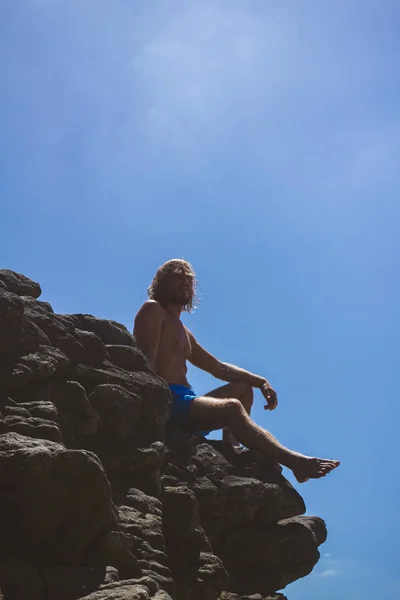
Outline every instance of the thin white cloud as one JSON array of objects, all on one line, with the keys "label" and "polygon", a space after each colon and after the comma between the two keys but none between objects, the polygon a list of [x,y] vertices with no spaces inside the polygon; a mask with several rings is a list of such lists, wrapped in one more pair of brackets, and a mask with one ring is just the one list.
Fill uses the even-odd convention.
[{"label": "thin white cloud", "polygon": [[[163,96],[159,100],[163,103],[171,96],[180,103],[186,103],[186,99],[196,100],[196,93],[201,95],[202,101],[207,103],[215,100],[215,86],[219,89],[229,81],[236,85],[240,85],[240,78],[244,77],[262,61],[265,68],[268,57],[281,45],[282,39],[273,20],[260,20],[258,16],[243,8],[229,11],[215,3],[190,4],[162,25],[155,35],[134,58],[133,64],[136,72],[145,76],[153,92],[163,91]],[[269,66],[273,67],[272,56]]]},{"label": "thin white cloud", "polygon": [[[398,163],[400,147],[399,127],[384,130],[380,124],[367,123],[358,130],[350,131],[346,122],[323,137],[288,135],[287,125],[290,121],[295,132],[304,115],[298,109],[304,102],[306,115],[309,106],[320,102],[329,117],[329,105],[341,93],[351,94],[364,63],[356,63],[339,49],[333,54],[319,41],[320,54],[313,52],[315,41],[298,40],[299,22],[295,12],[267,3],[258,11],[250,4],[227,2],[211,0],[196,3],[179,3],[179,9],[145,24],[144,44],[133,55],[133,79],[143,98],[140,126],[145,148],[162,150],[165,158],[169,156],[167,150],[179,156],[180,165],[193,163],[235,132],[239,143],[244,148],[249,137],[249,152],[254,152],[261,164],[260,169],[286,172],[297,167],[303,179],[325,190],[327,181],[334,181],[334,185],[358,188],[383,179],[392,172]],[[341,195],[335,190],[335,203],[340,202]],[[298,111],[298,123],[293,121],[293,111]]]},{"label": "thin white cloud", "polygon": [[266,104],[270,98],[276,94],[277,87],[274,83],[281,73],[277,60],[289,37],[284,20],[281,16],[272,14],[262,19],[244,5],[236,5],[227,12],[225,5],[213,1],[186,5],[168,21],[162,22],[146,44],[133,58],[134,75],[146,94],[146,106],[143,124],[148,135],[159,143],[166,142],[178,149],[188,151],[191,144],[202,146],[215,140],[217,130],[222,136],[227,127],[240,127],[241,122],[248,112],[243,110],[243,98],[253,98],[253,102]]},{"label": "thin white cloud", "polygon": [[320,573],[315,574],[319,577],[330,577],[334,576],[339,575],[340,572],[336,570],[332,569],[327,569]]},{"label": "thin white cloud", "polygon": [[314,576],[318,578],[327,578],[337,576],[343,573],[344,567],[344,562],[338,559],[333,557],[333,554],[329,552],[326,552],[321,555],[321,558],[315,571],[314,572]]}]

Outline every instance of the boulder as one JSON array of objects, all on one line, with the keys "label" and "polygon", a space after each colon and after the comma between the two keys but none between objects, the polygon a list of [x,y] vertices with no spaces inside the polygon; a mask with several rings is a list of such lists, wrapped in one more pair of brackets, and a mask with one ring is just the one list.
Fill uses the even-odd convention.
[{"label": "boulder", "polygon": [[21,343],[21,330],[24,311],[24,306],[22,300],[16,295],[0,289],[0,352],[11,357],[18,355]]},{"label": "boulder", "polygon": [[0,269],[0,280],[8,291],[21,296],[27,296],[37,298],[41,295],[41,288],[39,284],[23,275],[7,269]]},{"label": "boulder", "polygon": [[96,387],[89,397],[90,404],[99,416],[100,425],[105,435],[114,435],[123,439],[133,434],[133,428],[139,417],[141,408],[141,400],[140,396],[127,390],[123,386],[112,384],[101,384]]},{"label": "boulder", "polygon": [[35,600],[40,600],[44,598],[57,598],[57,600],[72,600],[87,595],[103,586],[118,580],[118,573],[115,568],[99,566],[94,567],[46,566],[38,567],[28,563],[12,561],[5,561],[0,564],[0,576],[6,598],[23,598]]},{"label": "boulder", "polygon": [[99,415],[93,408],[87,396],[86,391],[82,385],[75,381],[60,381],[55,383],[51,391],[51,401],[58,410],[61,430],[65,441],[69,447],[84,447],[82,440],[82,436],[92,435],[98,431]]},{"label": "boulder", "polygon": [[151,585],[148,585],[148,582],[145,577],[142,581],[138,580],[129,580],[118,582],[103,586],[97,591],[85,596],[80,600],[172,600],[170,596],[164,591],[154,590]]},{"label": "boulder", "polygon": [[140,349],[127,345],[107,344],[106,348],[110,361],[112,364],[128,371],[140,371],[149,372],[151,371],[149,363],[147,359],[139,350]]},{"label": "boulder", "polygon": [[100,463],[96,456],[86,451],[65,449],[62,445],[46,440],[41,440],[16,433],[0,434],[0,475],[2,483],[0,491],[0,560],[20,560],[34,563],[76,565],[88,564],[94,544],[98,544],[116,526],[116,515],[112,504],[110,487]]},{"label": "boulder", "polygon": [[123,325],[114,321],[97,318],[91,315],[83,314],[77,314],[73,315],[69,315],[76,328],[94,333],[107,344],[111,344],[133,346],[135,345],[134,338]]}]

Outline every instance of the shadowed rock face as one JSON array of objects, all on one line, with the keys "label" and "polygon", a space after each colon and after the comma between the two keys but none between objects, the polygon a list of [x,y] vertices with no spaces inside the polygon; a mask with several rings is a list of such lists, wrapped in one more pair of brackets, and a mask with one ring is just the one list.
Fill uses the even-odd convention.
[{"label": "shadowed rock face", "polygon": [[219,442],[210,442],[169,426],[171,396],[167,384],[154,374],[125,326],[88,315],[56,315],[49,304],[39,301],[40,285],[10,270],[0,271],[0,600],[78,599],[97,600],[277,600],[285,598],[275,591],[310,573],[319,558],[318,546],[326,540],[325,522],[316,517],[301,517],[305,510],[302,498],[281,474],[281,468],[259,453],[246,450],[236,452]]}]

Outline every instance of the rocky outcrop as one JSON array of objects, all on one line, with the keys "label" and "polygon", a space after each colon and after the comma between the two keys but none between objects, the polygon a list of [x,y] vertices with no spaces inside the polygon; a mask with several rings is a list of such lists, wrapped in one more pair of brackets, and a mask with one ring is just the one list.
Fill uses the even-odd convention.
[{"label": "rocky outcrop", "polygon": [[305,508],[302,498],[282,475],[280,467],[250,450],[234,451],[220,442],[210,442],[169,426],[171,396],[166,383],[154,374],[124,325],[87,315],[56,315],[48,303],[39,301],[40,285],[10,270],[0,270],[0,600],[79,599],[174,600],[256,600],[284,598],[275,591],[310,573],[319,558],[318,547],[327,538],[324,522],[316,517],[304,517]]}]

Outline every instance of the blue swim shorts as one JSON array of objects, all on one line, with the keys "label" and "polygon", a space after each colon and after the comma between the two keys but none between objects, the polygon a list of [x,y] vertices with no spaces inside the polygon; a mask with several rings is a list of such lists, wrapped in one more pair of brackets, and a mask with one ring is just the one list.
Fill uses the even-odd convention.
[{"label": "blue swim shorts", "polygon": [[[171,418],[183,427],[188,423],[188,415],[190,407],[193,401],[197,396],[192,388],[176,384],[169,385],[173,398]],[[209,434],[209,431],[200,431],[196,434],[205,436]]]}]

